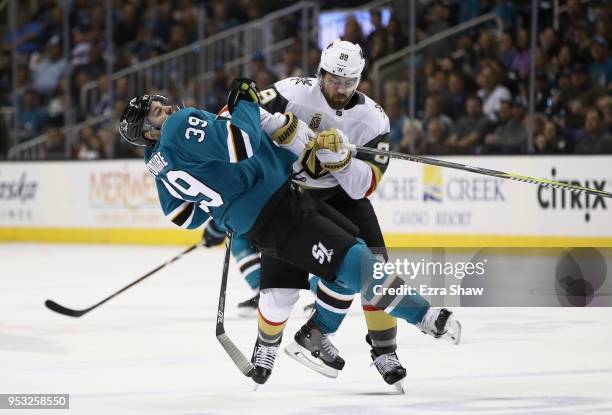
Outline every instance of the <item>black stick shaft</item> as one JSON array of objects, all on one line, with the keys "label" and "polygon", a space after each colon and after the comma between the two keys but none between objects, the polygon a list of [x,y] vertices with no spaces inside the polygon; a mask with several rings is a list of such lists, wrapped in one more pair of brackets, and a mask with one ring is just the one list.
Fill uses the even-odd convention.
[{"label": "black stick shaft", "polygon": [[199,242],[191,246],[184,251],[139,278],[131,283],[112,294],[89,308],[78,310],[65,307],[51,300],[46,300],[45,305],[51,310],[64,315],[75,317],[79,317],[89,312],[98,307],[145,279],[156,273],[160,270],[176,261],[186,254],[192,251],[198,247],[200,244]]},{"label": "black stick shaft", "polygon": [[483,168],[471,166],[453,162],[415,155],[377,149],[349,144],[345,144],[346,148],[357,150],[359,152],[405,160],[442,167],[456,169],[505,179],[537,184],[543,186],[563,189],[576,192],[582,192],[602,197],[612,198],[612,193],[603,190],[593,189],[577,185],[521,175]]}]

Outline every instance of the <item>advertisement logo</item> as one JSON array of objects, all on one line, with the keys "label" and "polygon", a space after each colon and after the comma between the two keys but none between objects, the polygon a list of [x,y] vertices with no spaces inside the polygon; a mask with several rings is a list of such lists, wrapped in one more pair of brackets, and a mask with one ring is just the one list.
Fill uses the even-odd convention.
[{"label": "advertisement logo", "polygon": [[36,180],[28,180],[27,173],[22,171],[18,179],[6,179],[0,176],[0,202],[2,202],[0,212],[0,219],[19,220],[32,219],[32,210],[27,208],[27,203],[35,199],[39,185]]},{"label": "advertisement logo", "polygon": [[[599,210],[607,210],[606,200],[601,196],[587,194],[568,191],[560,189],[544,187],[540,185],[538,189],[537,196],[538,203],[541,209],[546,210],[562,211],[569,210],[576,211],[580,213],[584,213],[584,219],[587,224],[591,219],[591,212]],[[598,190],[606,190],[607,180],[603,179],[557,179],[557,171],[554,166],[551,170],[552,180],[586,187]]]},{"label": "advertisement logo", "polygon": [[123,170],[116,170],[96,172],[90,173],[89,184],[89,202],[91,207],[98,208],[158,209],[158,203],[157,192],[154,180],[147,170],[137,173],[130,172],[127,168]]},{"label": "advertisement logo", "polygon": [[443,196],[443,185],[442,168],[437,166],[423,165],[423,201],[428,202],[426,201],[442,202]]}]

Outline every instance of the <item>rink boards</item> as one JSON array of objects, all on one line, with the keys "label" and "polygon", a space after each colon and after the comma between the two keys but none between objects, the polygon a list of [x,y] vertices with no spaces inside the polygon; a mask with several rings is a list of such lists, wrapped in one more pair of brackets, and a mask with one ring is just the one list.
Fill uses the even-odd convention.
[{"label": "rink boards", "polygon": [[[372,199],[387,242],[394,246],[612,246],[612,216],[608,210],[612,200],[505,180],[466,172],[393,160]],[[175,227],[162,215],[153,178],[139,159],[84,162],[20,162],[0,164],[0,240],[107,243],[186,244],[196,242],[202,231],[186,231]],[[612,156],[518,157],[449,157],[445,159],[466,164],[559,181],[564,181],[612,192]]]}]

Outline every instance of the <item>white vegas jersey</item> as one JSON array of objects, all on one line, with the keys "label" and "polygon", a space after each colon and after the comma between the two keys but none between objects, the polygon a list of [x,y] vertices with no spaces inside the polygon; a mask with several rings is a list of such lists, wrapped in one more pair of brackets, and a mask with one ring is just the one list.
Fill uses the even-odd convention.
[{"label": "white vegas jersey", "polygon": [[[331,108],[322,93],[317,78],[288,78],[275,83],[272,87],[261,91],[261,103],[269,112],[291,112],[316,132],[334,128],[342,130],[352,144],[388,150],[388,134],[390,130],[389,120],[381,106],[360,92],[356,92],[344,109],[336,110]],[[318,162],[314,172],[307,170],[305,161],[309,155],[307,150],[304,156],[296,161],[293,168],[296,174],[295,181],[305,188],[328,189],[340,186],[355,200],[369,195],[375,188],[388,164],[388,158],[358,154],[344,170],[332,173],[322,170]]]}]

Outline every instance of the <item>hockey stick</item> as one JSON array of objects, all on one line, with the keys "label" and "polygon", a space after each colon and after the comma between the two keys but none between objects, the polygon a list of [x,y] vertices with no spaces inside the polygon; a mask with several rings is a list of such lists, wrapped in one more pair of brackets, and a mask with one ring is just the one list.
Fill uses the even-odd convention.
[{"label": "hockey stick", "polygon": [[612,193],[603,190],[593,189],[577,185],[526,176],[494,170],[466,165],[458,163],[430,158],[416,155],[401,153],[354,145],[349,143],[344,145],[345,148],[359,152],[399,159],[437,166],[467,171],[471,172],[505,179],[537,184],[546,187],[558,188],[575,192],[582,192],[602,197],[612,198]]},{"label": "hockey stick", "polygon": [[255,367],[244,355],[226,334],[224,327],[224,314],[227,282],[232,240],[231,232],[228,237],[224,261],[218,307],[216,329],[216,337],[239,370],[246,376],[251,377],[255,371]]},{"label": "hockey stick", "polygon": [[184,255],[192,251],[200,245],[200,241],[198,243],[191,246],[173,258],[167,261],[161,265],[124,287],[89,308],[78,310],[65,307],[49,299],[45,301],[45,306],[51,310],[64,315],[74,317],[79,317],[89,312],[105,303],[116,296],[162,269],[180,258]]}]

